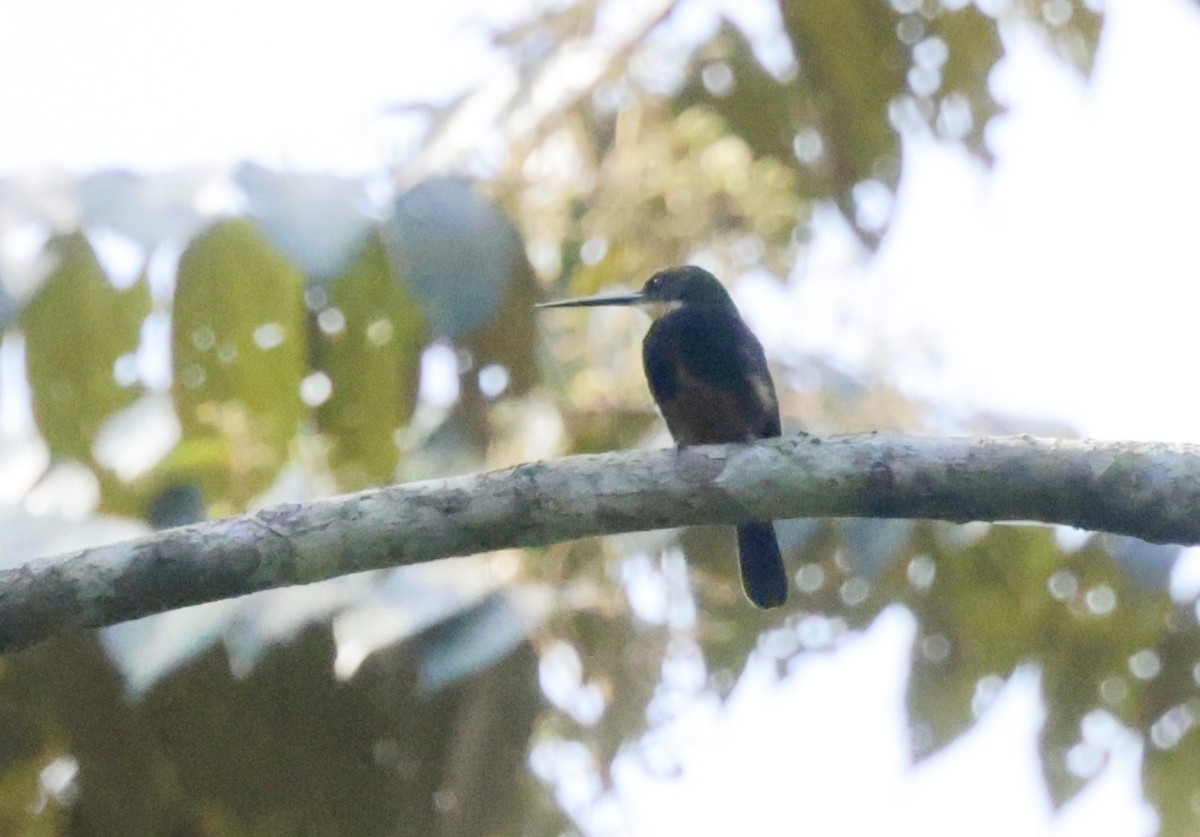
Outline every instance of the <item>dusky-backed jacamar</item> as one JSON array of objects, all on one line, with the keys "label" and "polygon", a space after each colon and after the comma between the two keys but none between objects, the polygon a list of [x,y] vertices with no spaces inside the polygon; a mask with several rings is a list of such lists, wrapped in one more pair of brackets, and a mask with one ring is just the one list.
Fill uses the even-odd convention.
[{"label": "dusky-backed jacamar", "polygon": [[[643,364],[651,392],[677,445],[743,442],[782,435],[777,398],[761,344],[740,317],[737,308],[722,284],[710,272],[695,266],[679,266],[656,272],[638,293],[616,296],[600,296],[544,303],[539,308],[589,306],[634,305],[645,307],[654,320],[643,342]],[[773,526],[771,522],[757,522],[737,526],[741,573],[745,595],[761,609],[783,605],[787,595],[787,577]]]}]

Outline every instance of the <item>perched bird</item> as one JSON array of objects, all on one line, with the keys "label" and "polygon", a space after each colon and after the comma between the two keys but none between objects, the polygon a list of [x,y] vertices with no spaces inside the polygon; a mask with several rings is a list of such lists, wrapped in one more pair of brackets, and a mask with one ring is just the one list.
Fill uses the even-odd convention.
[{"label": "perched bird", "polygon": [[[735,304],[720,282],[710,273],[696,266],[678,266],[655,273],[638,293],[616,296],[602,296],[543,303],[538,308],[620,305],[644,306],[654,320],[643,342],[643,364],[651,392],[677,445],[742,442],[782,435],[777,400],[761,344],[740,317]],[[745,594],[760,609],[783,605],[787,595],[787,578],[772,522],[758,522],[737,526],[741,573]]]}]

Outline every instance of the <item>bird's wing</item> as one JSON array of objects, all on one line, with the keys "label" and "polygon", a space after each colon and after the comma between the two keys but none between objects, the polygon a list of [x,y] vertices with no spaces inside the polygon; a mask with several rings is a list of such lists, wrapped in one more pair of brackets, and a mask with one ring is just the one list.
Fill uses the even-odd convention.
[{"label": "bird's wing", "polygon": [[659,320],[648,333],[644,349],[644,361],[651,390],[676,441],[682,444],[740,441],[781,435],[777,400],[761,345],[739,318],[683,309]]}]

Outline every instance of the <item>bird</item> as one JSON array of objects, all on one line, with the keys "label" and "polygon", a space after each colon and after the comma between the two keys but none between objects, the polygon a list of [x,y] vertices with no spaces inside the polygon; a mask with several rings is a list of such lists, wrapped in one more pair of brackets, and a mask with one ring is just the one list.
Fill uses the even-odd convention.
[{"label": "bird", "polygon": [[[753,441],[782,435],[777,397],[762,345],[742,319],[729,293],[712,273],[693,264],[658,270],[637,293],[560,300],[538,304],[539,309],[594,306],[639,306],[654,319],[642,345],[643,364],[650,392],[677,446]],[[760,609],[771,609],[785,603],[789,584],[772,522],[760,520],[736,527],[741,575],[745,596]]]}]

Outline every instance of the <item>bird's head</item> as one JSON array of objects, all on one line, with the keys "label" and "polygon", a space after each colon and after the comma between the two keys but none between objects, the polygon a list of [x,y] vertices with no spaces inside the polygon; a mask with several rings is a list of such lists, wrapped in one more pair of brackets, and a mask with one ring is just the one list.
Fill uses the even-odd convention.
[{"label": "bird's head", "polygon": [[673,310],[686,306],[726,309],[736,312],[734,303],[722,284],[709,272],[697,266],[686,265],[661,270],[650,277],[640,292],[630,294],[586,297],[538,304],[538,308],[631,305],[643,307],[655,320]]},{"label": "bird's head", "polygon": [[686,265],[662,270],[654,274],[645,284],[641,292],[643,302],[649,305],[655,318],[671,310],[685,306],[734,309],[732,300],[725,288],[711,273],[697,266]]}]

